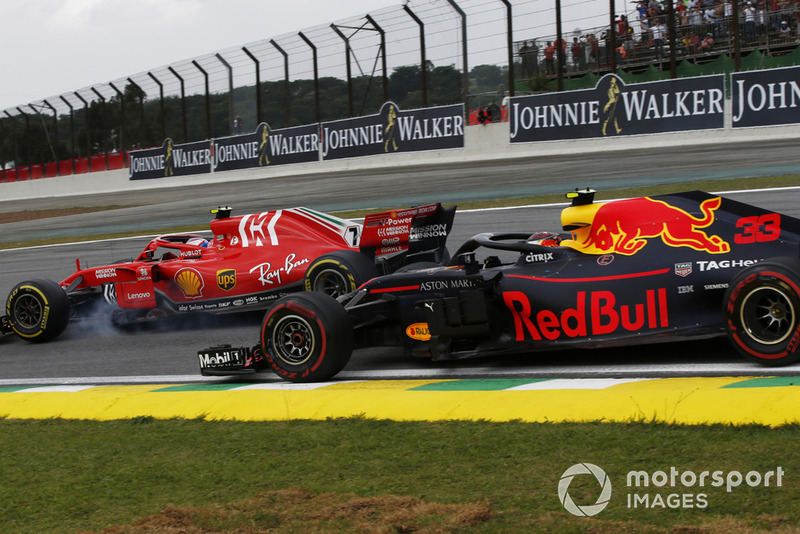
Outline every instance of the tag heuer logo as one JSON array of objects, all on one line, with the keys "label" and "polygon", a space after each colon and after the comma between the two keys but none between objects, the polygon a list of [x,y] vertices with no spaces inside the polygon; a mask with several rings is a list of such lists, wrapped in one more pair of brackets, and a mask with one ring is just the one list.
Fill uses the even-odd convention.
[{"label": "tag heuer logo", "polygon": [[681,263],[675,263],[675,274],[679,276],[684,277],[688,276],[692,271],[692,262],[685,262]]},{"label": "tag heuer logo", "polygon": [[218,287],[224,291],[228,291],[234,288],[236,284],[236,273],[235,269],[228,269],[226,270],[221,270],[217,272],[216,276]]}]

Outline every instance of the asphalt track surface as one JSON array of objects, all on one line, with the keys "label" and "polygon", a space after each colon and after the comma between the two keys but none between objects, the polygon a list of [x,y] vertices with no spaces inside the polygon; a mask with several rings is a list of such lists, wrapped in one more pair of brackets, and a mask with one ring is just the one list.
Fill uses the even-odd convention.
[{"label": "asphalt track surface", "polygon": [[109,205],[136,206],[98,215],[92,214],[1,225],[0,243],[60,236],[70,236],[139,230],[143,232],[168,226],[207,225],[209,209],[221,205],[232,206],[238,214],[298,206],[305,206],[325,211],[411,205],[437,201],[449,203],[544,194],[557,194],[576,188],[608,189],[731,178],[800,174],[800,155],[796,140],[776,141],[593,153],[578,155],[537,157],[512,160],[431,167],[402,167],[377,170],[286,177],[149,191],[5,202],[0,201],[0,212],[83,206]]},{"label": "asphalt track surface", "polygon": [[[237,214],[300,205],[326,210],[404,205],[437,200],[445,202],[560,192],[577,187],[610,188],[738,177],[800,173],[800,155],[792,141],[680,149],[680,155],[672,151],[621,152],[430,169],[404,169],[365,173],[285,178],[138,193],[0,203],[0,211],[111,204],[139,206],[102,213],[1,225],[0,242],[53,234],[73,235],[139,229],[145,235],[150,227],[181,224],[208,225],[208,208],[221,204],[233,205]],[[246,345],[256,342],[261,314],[163,322],[149,327],[122,331],[100,323],[73,325],[55,342],[33,346],[13,336],[0,337],[0,384],[70,383],[92,377],[101,383],[181,382],[199,379],[195,354],[198,349],[223,342]],[[766,369],[742,360],[723,340],[618,349],[577,351],[448,362],[408,361],[395,348],[357,350],[340,378],[503,377],[734,376],[797,374],[798,368]],[[4,295],[15,282],[31,278],[63,279],[75,268],[75,257],[84,265],[100,265],[137,255],[147,238],[4,251],[0,251],[0,290]],[[457,213],[450,249],[477,232],[558,230],[560,206]],[[800,190],[737,193],[731,197],[800,218]],[[277,378],[268,372],[257,379],[271,381]]]}]

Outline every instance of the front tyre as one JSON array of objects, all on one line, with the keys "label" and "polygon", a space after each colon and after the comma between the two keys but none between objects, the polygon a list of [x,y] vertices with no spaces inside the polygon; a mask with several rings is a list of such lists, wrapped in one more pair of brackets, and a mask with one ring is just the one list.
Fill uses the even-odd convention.
[{"label": "front tyre", "polygon": [[756,264],[742,271],[734,277],[725,295],[724,316],[727,334],[736,349],[745,357],[766,366],[781,366],[793,363],[800,359],[800,287],[800,260],[792,258],[776,258]]},{"label": "front tyre", "polygon": [[18,336],[30,342],[41,342],[53,339],[62,333],[68,325],[70,314],[69,303],[65,292],[59,284],[50,280],[37,279],[18,283],[11,291],[7,299],[6,314],[12,329]]},{"label": "front tyre", "polygon": [[353,250],[342,250],[323,255],[316,259],[307,269],[304,280],[305,291],[312,291],[321,292],[336,298],[356,290],[362,284],[378,275],[377,269],[374,263],[361,253]]},{"label": "front tyre", "polygon": [[279,299],[267,313],[262,324],[261,343],[270,366],[281,378],[293,382],[317,382],[329,379],[342,370],[349,361],[353,348],[352,323],[344,308],[330,296],[312,292],[305,293],[301,292]]}]

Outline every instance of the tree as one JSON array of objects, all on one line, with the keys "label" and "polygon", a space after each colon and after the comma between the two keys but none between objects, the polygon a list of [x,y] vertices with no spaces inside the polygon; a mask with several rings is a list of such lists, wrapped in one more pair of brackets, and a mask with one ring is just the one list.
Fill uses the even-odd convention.
[{"label": "tree", "polygon": [[420,91],[421,87],[421,71],[419,65],[411,65],[409,66],[403,66],[395,68],[389,78],[389,99],[402,107],[406,107],[403,104],[409,93]]}]

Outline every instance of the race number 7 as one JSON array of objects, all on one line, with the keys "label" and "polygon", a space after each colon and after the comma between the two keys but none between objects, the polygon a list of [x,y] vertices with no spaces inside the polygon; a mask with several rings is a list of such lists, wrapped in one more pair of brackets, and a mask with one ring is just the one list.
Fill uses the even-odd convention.
[{"label": "race number 7", "polygon": [[775,213],[765,214],[766,215],[744,217],[739,219],[736,224],[737,229],[741,229],[741,232],[736,234],[734,241],[738,244],[749,244],[759,242],[767,242],[776,240],[779,238],[781,230],[780,223],[780,214]]},{"label": "race number 7", "polygon": [[349,235],[348,239],[350,242],[350,246],[355,247],[359,245],[360,238],[361,228],[360,226],[349,226],[346,230],[346,235]]}]

